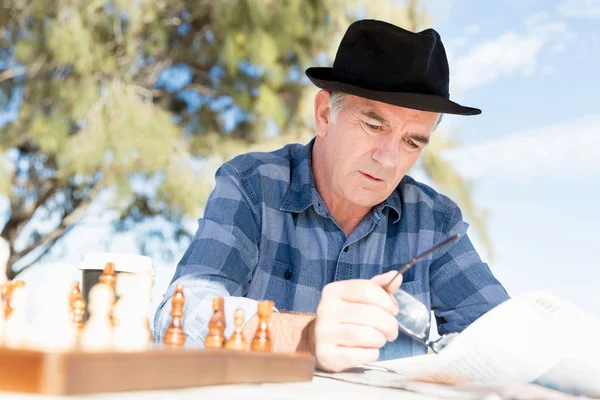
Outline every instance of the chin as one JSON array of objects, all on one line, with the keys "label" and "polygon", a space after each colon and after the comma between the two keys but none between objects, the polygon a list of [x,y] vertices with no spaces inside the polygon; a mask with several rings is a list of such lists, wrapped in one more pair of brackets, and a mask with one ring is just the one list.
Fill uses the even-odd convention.
[{"label": "chin", "polygon": [[372,207],[380,203],[386,198],[376,194],[371,191],[360,188],[356,188],[355,190],[348,194],[347,199],[351,202],[361,207]]}]

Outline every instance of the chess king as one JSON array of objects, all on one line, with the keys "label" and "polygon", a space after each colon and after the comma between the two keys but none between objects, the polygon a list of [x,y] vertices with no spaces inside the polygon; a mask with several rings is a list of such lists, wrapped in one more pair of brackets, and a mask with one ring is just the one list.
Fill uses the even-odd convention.
[{"label": "chess king", "polygon": [[[508,298],[507,292],[483,262],[470,241],[460,208],[450,199],[407,175],[429,142],[443,114],[476,115],[482,111],[449,100],[449,68],[443,43],[435,29],[411,32],[382,21],[364,20],[351,24],[341,42],[332,67],[312,67],[305,74],[320,90],[314,98],[315,137],[306,145],[290,144],[274,152],[243,154],[222,165],[216,175],[216,186],[208,201],[194,239],[178,265],[167,293],[155,316],[155,340],[161,340],[169,323],[170,299],[177,285],[183,285],[186,298],[184,327],[188,343],[203,344],[212,314],[211,298],[222,295],[227,309],[245,309],[244,335],[251,338],[258,325],[257,300],[274,300],[276,310],[268,324],[275,351],[310,351],[316,356],[318,369],[338,371],[380,359],[390,359],[427,353],[424,345],[399,332],[395,316],[399,306],[390,294],[400,286],[435,313],[439,333],[459,332],[489,310]],[[456,233],[463,235],[457,242],[428,256],[387,286],[397,269],[411,258]],[[231,312],[227,316],[228,338],[233,327]]]}]

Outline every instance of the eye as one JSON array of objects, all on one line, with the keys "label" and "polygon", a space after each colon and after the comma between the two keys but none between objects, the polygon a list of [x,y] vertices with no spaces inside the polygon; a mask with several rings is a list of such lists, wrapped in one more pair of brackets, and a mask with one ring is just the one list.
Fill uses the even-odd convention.
[{"label": "eye", "polygon": [[379,125],[370,124],[370,123],[363,122],[365,126],[369,129],[373,131],[381,131],[383,127]]},{"label": "eye", "polygon": [[406,139],[406,142],[408,146],[414,149],[416,149],[420,147],[411,139]]},{"label": "eye", "polygon": [[411,139],[409,138],[405,138],[403,141],[406,151],[411,152],[421,151],[422,150],[422,146],[416,143]]}]

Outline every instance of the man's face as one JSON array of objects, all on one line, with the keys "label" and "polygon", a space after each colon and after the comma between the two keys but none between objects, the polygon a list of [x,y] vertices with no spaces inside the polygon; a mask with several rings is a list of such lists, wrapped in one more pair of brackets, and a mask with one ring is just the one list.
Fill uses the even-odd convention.
[{"label": "man's face", "polygon": [[330,194],[336,199],[346,201],[361,207],[371,207],[384,201],[393,191],[410,168],[414,165],[428,141],[440,117],[439,113],[420,111],[401,107],[349,95],[345,95],[341,109],[335,122],[331,120],[328,107],[329,93],[322,90],[317,96],[315,106],[318,135],[316,139],[323,150],[321,159],[324,179]]}]

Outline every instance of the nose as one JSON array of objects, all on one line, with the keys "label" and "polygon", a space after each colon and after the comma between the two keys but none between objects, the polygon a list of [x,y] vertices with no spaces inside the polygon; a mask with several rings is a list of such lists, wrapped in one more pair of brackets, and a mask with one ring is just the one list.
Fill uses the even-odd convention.
[{"label": "nose", "polygon": [[378,145],[373,154],[373,159],[379,163],[385,168],[394,168],[398,165],[399,159],[399,152],[400,148],[399,144],[399,139],[394,136],[396,135],[385,135],[381,139]]}]

